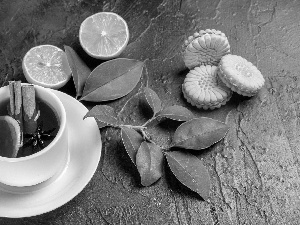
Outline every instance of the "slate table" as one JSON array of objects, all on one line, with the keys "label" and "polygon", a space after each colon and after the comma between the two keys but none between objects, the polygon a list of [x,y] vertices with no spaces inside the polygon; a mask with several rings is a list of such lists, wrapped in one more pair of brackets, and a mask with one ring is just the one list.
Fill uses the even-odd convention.
[{"label": "slate table", "polygon": [[[135,89],[126,97],[106,103],[114,108],[123,121],[133,124],[140,124],[145,120],[139,107],[141,89],[147,85],[157,92],[165,106],[177,104],[187,107],[196,115],[210,117],[224,121],[231,127],[225,139],[208,149],[197,154],[204,162],[210,174],[212,186],[209,201],[205,201],[179,183],[166,165],[163,178],[150,187],[141,187],[138,173],[127,155],[121,142],[118,129],[106,128],[101,130],[103,143],[102,156],[96,173],[81,193],[68,203],[50,212],[33,217],[17,219],[0,218],[0,224],[162,224],[224,224],[300,224],[300,130],[299,126],[300,90],[300,13],[300,2],[295,0],[234,0],[230,1],[220,0],[156,0],[152,1],[132,0],[77,0],[54,1],[50,0],[1,0],[0,8],[0,86],[7,85],[9,80],[19,80],[26,81],[22,72],[21,61],[24,55],[31,47],[42,44],[51,44],[62,48],[65,44],[73,47],[91,69],[103,62],[87,56],[80,46],[78,38],[79,26],[86,17],[101,11],[112,11],[119,14],[127,21],[130,32],[130,40],[128,46],[121,56],[145,61],[145,66],[141,80]],[[198,110],[187,103],[181,94],[181,85],[187,72],[181,57],[181,48],[185,39],[197,30],[212,28],[223,31],[228,37],[232,53],[243,56],[257,66],[266,79],[265,87],[254,97],[248,99],[234,94],[229,103],[219,109],[211,111]],[[151,130],[155,140],[161,144],[169,143],[173,128],[169,123]],[[59,90],[74,96],[76,91],[71,80],[67,85]],[[85,102],[86,107],[93,107],[92,103]]]}]

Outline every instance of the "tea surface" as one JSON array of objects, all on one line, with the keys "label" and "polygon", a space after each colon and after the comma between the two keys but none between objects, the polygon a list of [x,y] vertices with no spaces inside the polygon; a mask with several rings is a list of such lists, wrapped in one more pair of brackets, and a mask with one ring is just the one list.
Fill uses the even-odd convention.
[{"label": "tea surface", "polygon": [[[47,131],[55,128],[55,130],[50,134],[54,137],[55,137],[58,131],[59,127],[59,120],[57,116],[51,107],[44,102],[37,98],[37,106],[39,111],[40,109],[40,115],[38,119],[38,125],[42,125],[42,129],[43,131]],[[20,149],[17,158],[31,155],[43,149],[38,146],[35,148],[31,145],[32,146],[23,147]],[[8,115],[7,106],[8,108],[9,100],[5,101],[0,104],[0,116],[7,115]],[[49,140],[44,140],[44,147],[48,146],[51,142],[53,138]],[[28,142],[28,138],[24,138],[24,143]]]}]

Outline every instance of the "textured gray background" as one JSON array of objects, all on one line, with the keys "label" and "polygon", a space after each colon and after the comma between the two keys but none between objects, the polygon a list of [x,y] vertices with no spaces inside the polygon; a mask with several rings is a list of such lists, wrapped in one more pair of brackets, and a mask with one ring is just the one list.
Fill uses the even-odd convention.
[{"label": "textured gray background", "polygon": [[[204,160],[212,179],[212,188],[209,202],[202,201],[198,196],[181,185],[166,166],[163,178],[151,187],[141,188],[138,172],[131,163],[120,140],[119,131],[110,128],[101,130],[103,141],[103,156],[94,177],[83,191],[71,201],[54,211],[30,218],[16,219],[0,218],[0,224],[174,224],[184,225],[189,224],[233,224],[300,224],[300,167],[299,118],[300,25],[300,1],[282,0],[205,0],[157,0],[153,1],[131,0],[84,1],[76,0],[1,0],[0,5],[0,86],[6,85],[9,80],[18,79],[25,81],[20,63],[24,55],[31,47],[41,44],[52,44],[62,48],[66,45],[72,46],[92,69],[102,62],[85,55],[79,44],[78,35],[80,23],[88,16],[99,11],[112,11],[121,15],[128,23],[131,36],[128,46],[121,57],[133,58],[145,61],[145,67],[141,81],[132,93],[122,99],[109,103],[127,123],[140,124],[144,121],[139,92],[143,86],[148,86],[157,92],[165,106],[176,104],[188,107],[198,116],[205,116],[225,121],[230,125],[230,131],[223,141],[197,155]],[[265,77],[266,85],[257,96],[249,99],[235,95],[226,106],[214,111],[202,111],[188,105],[182,96],[180,88],[186,72],[180,53],[183,41],[196,30],[212,28],[221,30],[229,37],[232,53],[245,57],[259,68]],[[168,124],[164,124],[156,128],[150,129],[151,133],[159,133],[153,138],[162,145],[168,144],[175,126]],[[74,96],[74,87],[71,80],[62,90]],[[84,103],[90,108],[94,104]]]}]

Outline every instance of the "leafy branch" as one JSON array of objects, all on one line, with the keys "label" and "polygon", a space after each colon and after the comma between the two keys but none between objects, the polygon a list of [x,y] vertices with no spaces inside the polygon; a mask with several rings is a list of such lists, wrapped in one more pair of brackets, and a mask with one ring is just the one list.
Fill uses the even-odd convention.
[{"label": "leafy branch", "polygon": [[[118,118],[116,113],[112,107],[105,105],[98,105],[94,107],[86,114],[84,118],[90,117],[94,117],[98,124],[99,128],[108,127],[113,127],[121,130],[121,138],[127,153],[133,163],[136,167],[141,177],[141,184],[144,186],[150,186],[161,178],[163,169],[163,158],[166,157],[169,167],[177,179],[183,184],[200,195],[203,199],[207,199],[209,195],[210,185],[210,179],[209,174],[202,161],[184,149],[199,150],[207,148],[224,138],[229,128],[225,123],[209,118],[204,117],[196,118],[191,111],[184,107],[177,105],[170,106],[163,108],[160,100],[157,94],[151,89],[147,87],[143,91],[144,96],[153,113],[152,117],[142,125],[137,125],[123,124]],[[163,148],[154,142],[147,131],[149,125],[155,120],[159,122],[163,119],[167,119],[184,122],[175,130],[171,145]],[[172,151],[174,146],[176,150]]]}]

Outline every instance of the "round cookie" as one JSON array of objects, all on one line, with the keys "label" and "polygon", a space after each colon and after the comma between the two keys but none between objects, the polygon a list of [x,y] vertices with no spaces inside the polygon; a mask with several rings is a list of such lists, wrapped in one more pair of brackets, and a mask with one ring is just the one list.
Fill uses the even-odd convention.
[{"label": "round cookie", "polygon": [[184,48],[183,55],[183,59],[186,65],[190,70],[197,66],[204,65],[215,65],[217,66],[219,62],[222,57],[230,52],[230,46],[227,38],[223,32],[213,29],[206,29],[199,32],[194,33],[194,35],[189,37],[185,42],[183,48]]},{"label": "round cookie", "polygon": [[228,55],[222,57],[220,62],[218,71],[218,75],[225,85],[231,89],[232,91],[236,92],[241,95],[246,96],[252,96],[256,94],[263,86],[265,82],[265,80],[260,71],[250,62],[240,56],[228,54]]},{"label": "round cookie", "polygon": [[226,103],[230,98],[232,94],[232,91],[218,79],[217,72],[217,67],[209,65],[202,65],[199,67],[195,67],[194,69],[190,70],[186,77],[182,86],[183,95],[189,103],[198,108],[209,109],[213,109],[218,108],[222,105],[226,104]]}]

